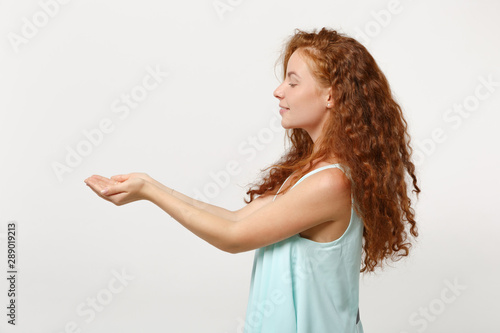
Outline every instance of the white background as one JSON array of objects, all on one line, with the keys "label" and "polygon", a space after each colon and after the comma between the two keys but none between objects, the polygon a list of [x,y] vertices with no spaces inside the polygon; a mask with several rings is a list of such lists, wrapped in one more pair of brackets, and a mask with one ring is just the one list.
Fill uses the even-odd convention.
[{"label": "white background", "polygon": [[[410,257],[372,275],[362,276],[360,288],[360,313],[366,333],[461,332],[498,331],[499,268],[498,259],[500,160],[499,154],[500,58],[499,1],[267,1],[259,0],[129,1],[72,1],[51,7],[52,16],[45,15],[39,2],[5,0],[0,3],[0,144],[2,185],[0,195],[0,276],[6,276],[6,230],[8,221],[18,221],[18,274],[17,326],[7,325],[7,285],[5,277],[0,284],[0,332],[67,332],[241,332],[249,289],[253,251],[235,255],[224,253],[191,234],[159,208],[146,201],[118,207],[97,197],[82,181],[93,174],[108,175],[143,171],[186,195],[204,194],[208,202],[234,210],[242,207],[248,184],[258,179],[259,171],[278,159],[284,151],[284,129],[279,129],[278,101],[271,94],[279,82],[280,68],[274,69],[283,42],[296,28],[309,29],[327,26],[356,37],[368,48],[389,80],[397,101],[402,105],[418,157],[418,174],[422,194],[415,206],[420,235]],[[112,107],[125,93],[138,92],[149,67],[169,73],[124,119]],[[58,179],[53,165],[65,163],[69,149],[88,149],[79,162]],[[113,129],[90,145],[83,132],[94,132],[104,118],[112,122]],[[239,166],[227,180],[222,177],[230,160]],[[123,272],[134,278],[120,285],[112,273]],[[100,311],[92,310],[91,299],[98,299]],[[24,25],[35,22],[41,27],[30,30]],[[488,90],[481,78],[495,82]]]}]

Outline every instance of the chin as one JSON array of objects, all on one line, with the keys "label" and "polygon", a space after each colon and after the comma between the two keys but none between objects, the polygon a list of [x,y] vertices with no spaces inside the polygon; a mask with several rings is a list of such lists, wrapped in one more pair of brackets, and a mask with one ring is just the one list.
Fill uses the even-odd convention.
[{"label": "chin", "polygon": [[299,129],[303,127],[301,127],[296,125],[292,125],[282,121],[281,124],[281,125],[283,128],[288,130],[289,129]]}]

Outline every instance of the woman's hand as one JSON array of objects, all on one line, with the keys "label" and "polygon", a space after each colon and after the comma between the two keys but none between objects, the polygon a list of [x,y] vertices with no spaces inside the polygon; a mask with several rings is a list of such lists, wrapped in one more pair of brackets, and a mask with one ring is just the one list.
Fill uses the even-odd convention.
[{"label": "woman's hand", "polygon": [[97,175],[93,175],[85,180],[85,183],[98,195],[102,198],[111,202],[118,206],[119,206],[136,201],[146,199],[146,193],[145,185],[147,181],[140,177],[122,177],[127,175],[120,175],[121,179],[126,179],[120,182],[117,178],[111,179]]},{"label": "woman's hand", "polygon": [[154,179],[145,173],[131,173],[127,174],[117,175],[111,177],[111,180],[115,180],[119,182],[121,182],[125,181],[129,179],[138,178],[144,179],[147,182],[152,184],[169,193],[172,193],[172,189],[164,185],[158,181]]},{"label": "woman's hand", "polygon": [[130,174],[126,174],[116,175],[109,178],[114,181],[123,182],[129,179],[138,178],[144,179],[146,181],[152,183],[156,185],[156,181],[146,173],[128,173]]}]

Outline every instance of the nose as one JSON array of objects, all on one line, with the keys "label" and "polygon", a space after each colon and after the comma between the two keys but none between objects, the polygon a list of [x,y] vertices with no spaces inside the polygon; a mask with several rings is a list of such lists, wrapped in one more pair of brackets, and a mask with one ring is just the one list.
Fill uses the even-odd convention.
[{"label": "nose", "polygon": [[273,93],[274,97],[278,98],[280,101],[283,97],[283,91],[282,87],[283,83],[281,84],[277,87]]}]

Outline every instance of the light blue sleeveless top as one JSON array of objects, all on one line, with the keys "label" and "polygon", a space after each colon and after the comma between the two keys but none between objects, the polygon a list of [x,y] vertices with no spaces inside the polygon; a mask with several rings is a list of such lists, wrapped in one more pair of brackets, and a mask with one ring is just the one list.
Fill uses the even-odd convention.
[{"label": "light blue sleeveless top", "polygon": [[[321,243],[304,238],[297,234],[287,239],[255,250],[249,298],[244,328],[244,333],[364,333],[359,314],[359,282],[362,246],[363,223],[353,208],[353,200],[351,194],[351,218],[347,229],[341,237],[331,242]],[[332,164],[313,170],[302,177],[294,186],[309,176],[327,168],[338,168],[345,172],[341,164]]]}]

